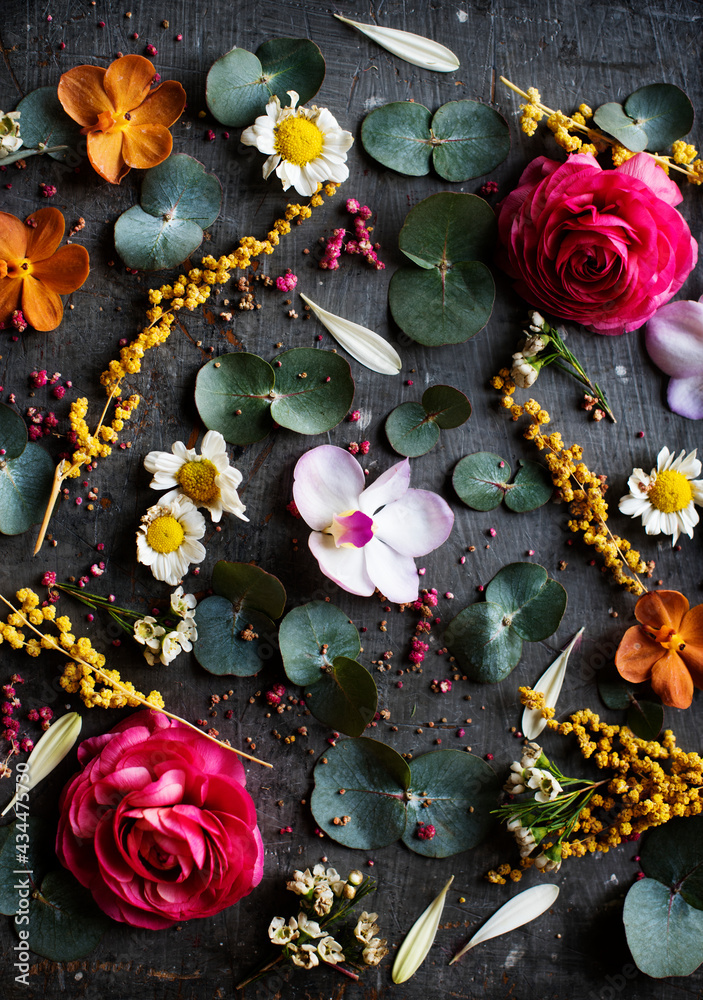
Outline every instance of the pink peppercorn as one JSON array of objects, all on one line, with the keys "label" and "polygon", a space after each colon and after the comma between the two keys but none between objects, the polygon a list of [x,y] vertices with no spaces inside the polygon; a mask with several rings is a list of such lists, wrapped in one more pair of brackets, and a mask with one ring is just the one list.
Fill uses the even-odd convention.
[{"label": "pink peppercorn", "polygon": [[131,36],[134,40],[137,40],[139,38],[139,34],[137,32],[133,32]]},{"label": "pink peppercorn", "polygon": [[370,441],[366,440],[359,443],[359,450],[362,455],[368,455],[370,448]]},{"label": "pink peppercorn", "polygon": [[177,33],[175,40],[180,42],[181,41],[183,40],[183,36],[180,32],[178,35]]},{"label": "pink peppercorn", "polygon": [[405,381],[407,386],[412,386],[414,383],[414,381],[410,379]]},{"label": "pink peppercorn", "polygon": [[430,840],[434,838],[436,834],[436,830],[433,824],[425,825],[421,823],[418,824],[417,835],[418,839],[425,840]]},{"label": "pink peppercorn", "polygon": [[56,399],[61,400],[65,395],[67,389],[63,386],[57,385],[52,390],[52,394]]},{"label": "pink peppercorn", "polygon": [[88,613],[86,616],[86,620],[90,622],[94,621],[94,616],[92,613]]},{"label": "pink peppercorn", "polygon": [[278,290],[282,292],[292,291],[296,287],[298,280],[297,276],[289,269],[288,269],[285,275],[277,277],[275,283]]},{"label": "pink peppercorn", "polygon": [[485,754],[485,758],[487,761],[491,761],[494,759],[494,755],[490,753]]},{"label": "pink peppercorn", "polygon": [[208,129],[205,135],[205,139],[208,141],[214,141],[216,138],[216,134],[212,129]]},{"label": "pink peppercorn", "polygon": [[146,51],[147,55],[152,56],[156,56],[158,53],[158,51],[154,45],[149,42],[146,46]]},{"label": "pink peppercorn", "polygon": [[489,536],[492,537],[496,537],[497,533],[496,529],[491,527],[488,531]]},{"label": "pink peppercorn", "polygon": [[354,410],[347,418],[349,422],[356,422],[360,420],[361,414],[361,410]]},{"label": "pink peppercorn", "polygon": [[59,43],[59,46],[58,46],[60,50],[64,50],[66,47],[66,43],[62,41],[62,42]]},{"label": "pink peppercorn", "polygon": [[457,730],[456,734],[457,738],[463,738],[465,735],[465,729],[461,728]]},{"label": "pink peppercorn", "polygon": [[396,684],[396,688],[401,689],[403,688],[403,683],[402,681],[398,681]]}]

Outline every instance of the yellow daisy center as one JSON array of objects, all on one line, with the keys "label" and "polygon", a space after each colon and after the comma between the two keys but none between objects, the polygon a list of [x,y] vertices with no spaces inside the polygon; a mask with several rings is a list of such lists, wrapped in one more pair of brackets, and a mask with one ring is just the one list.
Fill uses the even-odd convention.
[{"label": "yellow daisy center", "polygon": [[669,469],[657,473],[656,481],[648,492],[648,499],[655,508],[666,513],[678,512],[686,508],[691,502],[693,498],[693,492],[689,480],[680,472]]},{"label": "yellow daisy center", "polygon": [[177,474],[178,481],[184,493],[197,504],[206,504],[217,500],[221,494],[215,480],[218,474],[216,467],[210,460],[203,459],[199,461],[191,461],[184,464]]},{"label": "yellow daisy center", "polygon": [[185,531],[177,519],[170,515],[164,515],[157,518],[149,525],[146,535],[147,542],[152,549],[160,553],[169,553],[178,549],[182,543],[185,536]]},{"label": "yellow daisy center", "polygon": [[300,166],[305,164],[318,157],[322,151],[323,145],[323,134],[316,124],[303,116],[289,116],[274,128],[275,138],[275,150],[287,161]]}]

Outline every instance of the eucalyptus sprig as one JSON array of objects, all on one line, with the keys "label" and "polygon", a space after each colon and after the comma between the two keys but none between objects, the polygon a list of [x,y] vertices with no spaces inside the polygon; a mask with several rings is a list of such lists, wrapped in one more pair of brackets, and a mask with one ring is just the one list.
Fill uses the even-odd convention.
[{"label": "eucalyptus sprig", "polygon": [[582,365],[566,344],[556,328],[545,319],[536,310],[529,313],[529,330],[525,331],[525,339],[519,351],[513,355],[513,364],[511,376],[519,387],[528,387],[534,383],[541,368],[553,363],[573,378],[586,390],[592,401],[592,405],[596,404],[615,423],[617,422],[603,389],[588,376]]}]

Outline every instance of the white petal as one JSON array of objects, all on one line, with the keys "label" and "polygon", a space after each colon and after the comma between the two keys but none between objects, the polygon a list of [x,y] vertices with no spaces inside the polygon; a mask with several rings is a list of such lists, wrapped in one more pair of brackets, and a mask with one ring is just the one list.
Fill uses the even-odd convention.
[{"label": "white petal", "polygon": [[82,724],[81,716],[75,712],[70,712],[53,723],[37,742],[26,761],[26,769],[23,773],[23,780],[17,779],[18,791],[0,815],[4,816],[15,804],[20,794],[25,799],[24,789],[28,792],[52,772],[71,750],[80,733]]},{"label": "white petal", "polygon": [[447,892],[454,879],[452,875],[439,894],[414,923],[404,940],[396,956],[392,970],[392,979],[395,984],[403,983],[413,976],[428,954],[434,942],[442,913],[444,908]]},{"label": "white petal", "polygon": [[377,538],[389,545],[398,552],[413,557],[425,555],[442,545],[448,537],[453,524],[454,516],[447,503],[437,494],[422,490],[408,489],[406,493],[398,500],[385,506],[374,518],[374,533]]},{"label": "white petal", "polygon": [[336,340],[351,356],[371,370],[385,375],[397,375],[403,366],[399,355],[389,343],[373,331],[324,309],[312,301],[301,292],[300,297],[307,303],[320,321]]},{"label": "white petal", "polygon": [[340,514],[346,511],[359,509],[359,500],[365,484],[365,476],[358,462],[344,449],[329,445],[322,445],[310,450],[299,459],[294,470],[293,498],[301,515],[309,526],[319,531],[329,527],[335,514]]},{"label": "white petal", "polygon": [[368,576],[385,597],[395,603],[407,603],[417,599],[419,590],[419,578],[413,558],[399,553],[377,538],[373,538],[361,550],[364,554]]},{"label": "white petal", "polygon": [[620,511],[624,514],[631,517],[637,517],[642,515],[651,505],[649,500],[645,497],[640,497],[628,495],[621,498],[618,505]]},{"label": "white petal", "polygon": [[356,28],[379,45],[409,63],[438,72],[453,72],[460,66],[459,60],[451,50],[439,43],[419,35],[401,30],[356,22],[335,13],[336,18]]},{"label": "white petal", "polygon": [[346,591],[362,596],[371,596],[374,591],[374,584],[367,573],[364,555],[364,549],[337,547],[332,536],[313,531],[310,536],[308,542],[310,550],[317,560],[322,573]]},{"label": "white petal", "polygon": [[270,175],[278,165],[281,159],[280,154],[276,153],[268,157],[263,166],[262,170],[264,179],[268,179]]},{"label": "white petal", "polygon": [[361,495],[359,499],[359,509],[371,517],[382,507],[400,499],[408,491],[410,478],[410,467],[409,462],[407,458],[388,469],[371,484]]},{"label": "white petal", "polygon": [[502,906],[471,939],[467,945],[453,957],[449,964],[453,964],[471,948],[478,944],[497,936],[507,933],[537,918],[554,904],[559,894],[559,888],[551,883],[532,887],[518,894]]},{"label": "white petal", "polygon": [[[584,631],[583,626],[540,678],[533,686],[534,691],[543,693],[545,697],[545,705],[549,708],[555,708],[561,691],[570,654],[580,639]],[[523,733],[527,739],[534,740],[546,726],[547,720],[543,718],[541,713],[526,707],[523,712],[521,728]]]}]

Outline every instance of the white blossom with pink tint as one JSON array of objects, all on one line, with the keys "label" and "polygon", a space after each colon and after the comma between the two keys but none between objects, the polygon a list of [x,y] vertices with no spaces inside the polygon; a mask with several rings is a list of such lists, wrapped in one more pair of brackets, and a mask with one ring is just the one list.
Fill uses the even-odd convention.
[{"label": "white blossom with pink tint", "polygon": [[408,458],[393,466],[367,487],[364,473],[357,461],[343,448],[322,444],[303,455],[295,467],[293,493],[295,503],[302,517],[313,530],[309,538],[309,547],[324,574],[347,592],[370,597],[377,587],[391,602],[404,603],[418,599],[418,578],[414,558],[427,554],[444,543],[451,532],[454,516],[447,503],[433,492],[409,488],[410,468]]}]

